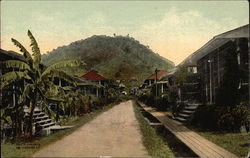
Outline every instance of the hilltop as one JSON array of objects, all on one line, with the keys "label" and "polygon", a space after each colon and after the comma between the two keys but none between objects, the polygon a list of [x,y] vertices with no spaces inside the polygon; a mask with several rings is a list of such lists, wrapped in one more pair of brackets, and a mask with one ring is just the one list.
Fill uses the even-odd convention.
[{"label": "hilltop", "polygon": [[83,73],[92,69],[95,69],[108,78],[124,80],[125,79],[137,78],[139,80],[143,80],[147,76],[154,72],[155,68],[160,69],[170,69],[174,67],[174,63],[162,57],[155,53],[147,46],[140,44],[140,42],[131,37],[127,36],[116,36],[112,37],[103,35],[99,36],[95,35],[86,39],[73,42],[67,46],[62,46],[57,48],[43,56],[42,57],[43,62],[47,65],[49,65],[55,62],[70,59],[78,59],[84,61],[87,65],[83,68],[81,68],[66,70],[67,71],[77,75],[81,75]]}]

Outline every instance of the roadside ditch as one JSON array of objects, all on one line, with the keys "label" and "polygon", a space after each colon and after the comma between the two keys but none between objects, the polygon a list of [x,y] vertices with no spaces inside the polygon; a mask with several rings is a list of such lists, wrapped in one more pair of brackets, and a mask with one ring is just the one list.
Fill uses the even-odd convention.
[{"label": "roadside ditch", "polygon": [[149,124],[150,125],[154,128],[156,132],[169,147],[172,151],[176,157],[197,157],[197,155],[183,143],[175,136],[166,128],[162,125],[160,121],[153,116],[142,108],[141,108],[139,104],[137,104],[140,110],[140,111]]}]

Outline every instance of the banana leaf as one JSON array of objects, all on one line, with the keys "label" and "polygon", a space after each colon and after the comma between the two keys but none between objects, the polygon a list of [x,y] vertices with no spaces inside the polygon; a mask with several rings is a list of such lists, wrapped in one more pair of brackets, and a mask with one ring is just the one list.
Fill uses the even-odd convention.
[{"label": "banana leaf", "polygon": [[43,73],[44,75],[48,73],[50,73],[50,71],[57,69],[59,69],[67,67],[74,67],[86,65],[84,62],[76,60],[65,60],[67,61],[63,61],[55,63],[47,67],[45,71]]},{"label": "banana leaf", "polygon": [[21,43],[16,40],[12,38],[11,39],[11,40],[14,44],[15,45],[20,48],[20,50],[23,54],[25,58],[25,59],[29,64],[33,62],[32,56],[31,55],[25,48]]},{"label": "banana leaf", "polygon": [[31,92],[35,89],[35,86],[32,84],[27,84],[25,87],[25,88],[21,96],[18,101],[19,104],[24,102],[28,99],[30,99],[32,95],[31,96]]},{"label": "banana leaf", "polygon": [[37,43],[35,39],[29,29],[28,31],[28,35],[30,39],[31,44],[30,45],[32,49],[33,54],[32,55],[34,60],[34,64],[36,67],[37,68],[38,68],[41,61],[41,55],[40,50]]},{"label": "banana leaf", "polygon": [[50,77],[53,78],[59,78],[65,80],[65,81],[70,83],[74,85],[76,85],[75,81],[71,76],[64,72],[59,70],[51,70],[50,73],[46,73],[44,74],[43,72],[42,77],[42,79],[45,79]]},{"label": "banana leaf", "polygon": [[30,70],[30,66],[26,63],[22,61],[16,60],[5,60],[7,61],[0,62],[0,64],[3,68],[7,68],[22,69],[31,71]]},{"label": "banana leaf", "polygon": [[11,71],[13,72],[8,72],[6,73],[2,76],[1,77],[0,82],[1,80],[0,89],[1,89],[10,84],[14,82],[15,82],[19,81],[23,79],[27,79],[31,80],[30,76],[27,75],[27,73],[19,71],[15,72],[17,71]]}]

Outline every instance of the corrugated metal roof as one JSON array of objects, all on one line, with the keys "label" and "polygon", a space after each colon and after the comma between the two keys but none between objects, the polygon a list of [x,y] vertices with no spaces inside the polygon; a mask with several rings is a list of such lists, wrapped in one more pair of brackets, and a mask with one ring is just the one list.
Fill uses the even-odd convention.
[{"label": "corrugated metal roof", "polygon": [[189,66],[194,65],[196,65],[198,60],[226,43],[233,39],[242,38],[249,38],[249,24],[243,26],[218,35],[209,41],[199,49],[192,54],[188,57],[182,62],[179,65],[185,64]]},{"label": "corrugated metal roof", "polygon": [[[162,78],[167,75],[168,71],[166,70],[159,70],[157,73],[157,78],[158,80]],[[156,74],[155,73],[151,75],[146,79],[156,79]]]},{"label": "corrugated metal roof", "polygon": [[227,32],[220,34],[214,37],[215,39],[220,38],[249,38],[249,24],[248,24],[246,25],[245,25],[241,27],[237,28],[233,30],[231,30]]},{"label": "corrugated metal roof", "polygon": [[106,78],[98,74],[99,73],[95,70],[91,70],[91,71],[81,76],[82,78],[86,78],[85,79],[94,81],[107,80]]},{"label": "corrugated metal roof", "polygon": [[104,87],[102,85],[95,83],[94,83],[83,78],[74,76],[75,77],[73,77],[75,81],[76,81],[78,86],[94,86],[99,88]]},{"label": "corrugated metal roof", "polygon": [[25,59],[22,55],[13,51],[8,51],[1,49],[0,50],[0,54],[1,58],[8,58],[14,60],[20,60],[24,61]]},{"label": "corrugated metal roof", "polygon": [[164,80],[165,80],[174,75],[178,69],[178,67],[176,67],[174,68],[168,72],[168,74],[161,79]]}]

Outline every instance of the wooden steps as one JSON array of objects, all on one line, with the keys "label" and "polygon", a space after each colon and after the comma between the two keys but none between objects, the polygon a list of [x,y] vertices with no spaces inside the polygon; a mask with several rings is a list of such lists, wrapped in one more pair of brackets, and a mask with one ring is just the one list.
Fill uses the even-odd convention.
[{"label": "wooden steps", "polygon": [[194,104],[187,104],[186,108],[185,106],[184,108],[178,115],[175,119],[178,121],[183,122],[181,123],[186,123],[191,120],[193,113],[196,111],[197,107],[201,104],[196,103]]},{"label": "wooden steps", "polygon": [[213,143],[196,133],[189,129],[183,125],[178,123],[176,123],[176,121],[169,119],[164,113],[160,112],[154,111],[154,108],[147,106],[144,104],[139,102],[139,105],[146,111],[152,115],[160,121],[164,126],[167,129],[189,148],[198,156],[203,158],[237,158],[237,156],[231,153],[219,146]]},{"label": "wooden steps", "polygon": [[[48,115],[43,112],[43,111],[36,107],[34,110],[33,119],[33,125],[37,127],[36,130],[37,130],[36,133],[43,135],[48,135],[53,131],[61,130],[70,128],[73,126],[64,126],[56,125],[56,123],[51,119],[50,119]],[[25,107],[24,112],[28,113],[30,111],[26,108]]]},{"label": "wooden steps", "polygon": [[56,124],[53,120],[49,118],[49,116],[39,109],[37,108],[35,108],[33,117],[34,123],[35,124],[39,127],[41,127],[41,130],[45,128],[47,128],[55,125]]}]

